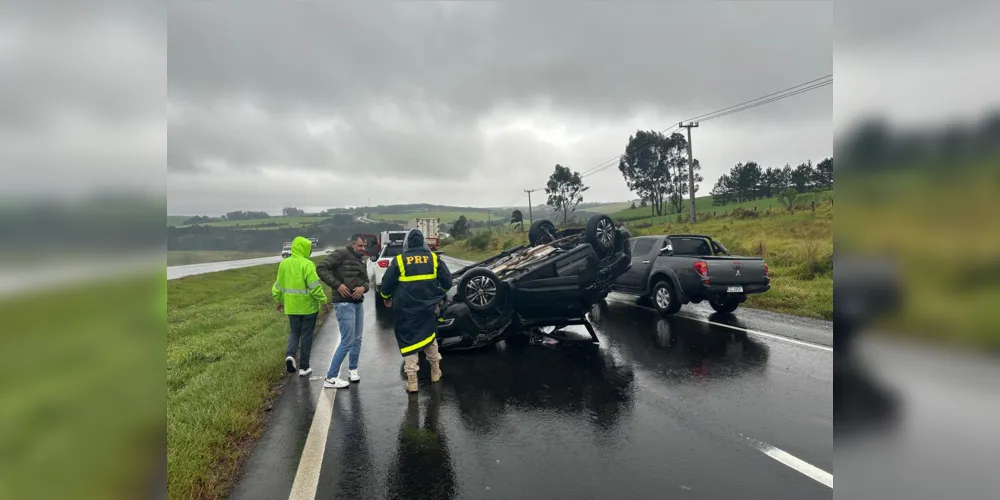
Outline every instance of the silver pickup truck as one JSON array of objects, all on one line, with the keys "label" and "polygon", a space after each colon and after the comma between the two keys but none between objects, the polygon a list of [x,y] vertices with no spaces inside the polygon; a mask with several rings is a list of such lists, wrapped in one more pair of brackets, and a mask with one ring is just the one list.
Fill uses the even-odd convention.
[{"label": "silver pickup truck", "polygon": [[750,294],[766,292],[770,287],[767,265],[762,257],[730,256],[728,250],[720,243],[705,235],[689,234],[632,237],[632,267],[615,281],[612,291],[636,295],[654,307],[660,314],[669,315],[678,312],[683,304],[709,301],[712,308],[721,313],[732,313]]}]

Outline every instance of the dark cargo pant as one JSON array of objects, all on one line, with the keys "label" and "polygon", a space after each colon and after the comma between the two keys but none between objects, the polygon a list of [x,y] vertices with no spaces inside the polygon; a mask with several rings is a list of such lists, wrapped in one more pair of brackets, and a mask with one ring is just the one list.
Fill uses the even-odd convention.
[{"label": "dark cargo pant", "polygon": [[288,315],[290,327],[286,352],[286,356],[296,357],[296,353],[300,351],[298,359],[298,367],[304,370],[310,367],[310,357],[314,331],[317,320],[318,313],[314,313],[309,315]]}]

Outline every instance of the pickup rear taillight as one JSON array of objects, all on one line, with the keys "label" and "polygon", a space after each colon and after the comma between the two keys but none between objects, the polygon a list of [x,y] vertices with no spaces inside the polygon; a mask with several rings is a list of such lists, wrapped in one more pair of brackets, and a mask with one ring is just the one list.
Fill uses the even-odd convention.
[{"label": "pickup rear taillight", "polygon": [[699,275],[706,278],[708,273],[707,268],[707,263],[703,261],[694,262],[693,266],[696,271]]},{"label": "pickup rear taillight", "polygon": [[764,276],[767,277],[769,276],[769,268],[766,262],[764,264]]},{"label": "pickup rear taillight", "polygon": [[390,261],[389,259],[381,259],[377,261],[377,263],[379,267],[384,269],[389,267]]},{"label": "pickup rear taillight", "polygon": [[706,286],[710,284],[708,281],[708,262],[702,261],[704,260],[700,260],[694,263],[694,269],[697,274],[701,277],[701,282]]},{"label": "pickup rear taillight", "polygon": [[707,267],[708,267],[707,263],[703,261],[696,261],[693,266],[697,273],[702,277],[702,281],[704,285],[710,285],[710,281],[707,277],[708,271]]}]

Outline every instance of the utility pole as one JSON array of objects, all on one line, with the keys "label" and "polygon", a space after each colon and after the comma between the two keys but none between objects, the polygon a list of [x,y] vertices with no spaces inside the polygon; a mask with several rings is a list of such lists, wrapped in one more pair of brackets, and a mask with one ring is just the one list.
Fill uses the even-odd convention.
[{"label": "utility pole", "polygon": [[533,222],[532,213],[531,193],[535,191],[538,191],[538,189],[529,189],[531,190],[525,189],[527,190],[524,190],[528,195],[529,206],[528,204],[529,211],[529,225]]},{"label": "utility pole", "polygon": [[686,125],[680,121],[679,126],[687,129],[687,145],[688,159],[689,181],[690,203],[690,215],[689,220],[693,225],[696,221],[695,196],[692,149],[691,136],[691,128],[698,127],[700,123],[696,122],[690,122]]}]

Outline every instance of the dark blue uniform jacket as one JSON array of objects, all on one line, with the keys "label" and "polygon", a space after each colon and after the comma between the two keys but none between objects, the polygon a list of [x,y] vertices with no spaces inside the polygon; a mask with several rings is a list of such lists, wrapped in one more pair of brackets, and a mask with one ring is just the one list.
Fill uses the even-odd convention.
[{"label": "dark blue uniform jacket", "polygon": [[436,339],[437,317],[435,307],[446,297],[446,292],[452,285],[451,274],[445,263],[426,247],[422,233],[414,228],[406,235],[404,252],[391,261],[390,265],[382,279],[380,291],[383,299],[391,299],[394,318],[396,338],[402,355],[406,356],[419,352]]}]

